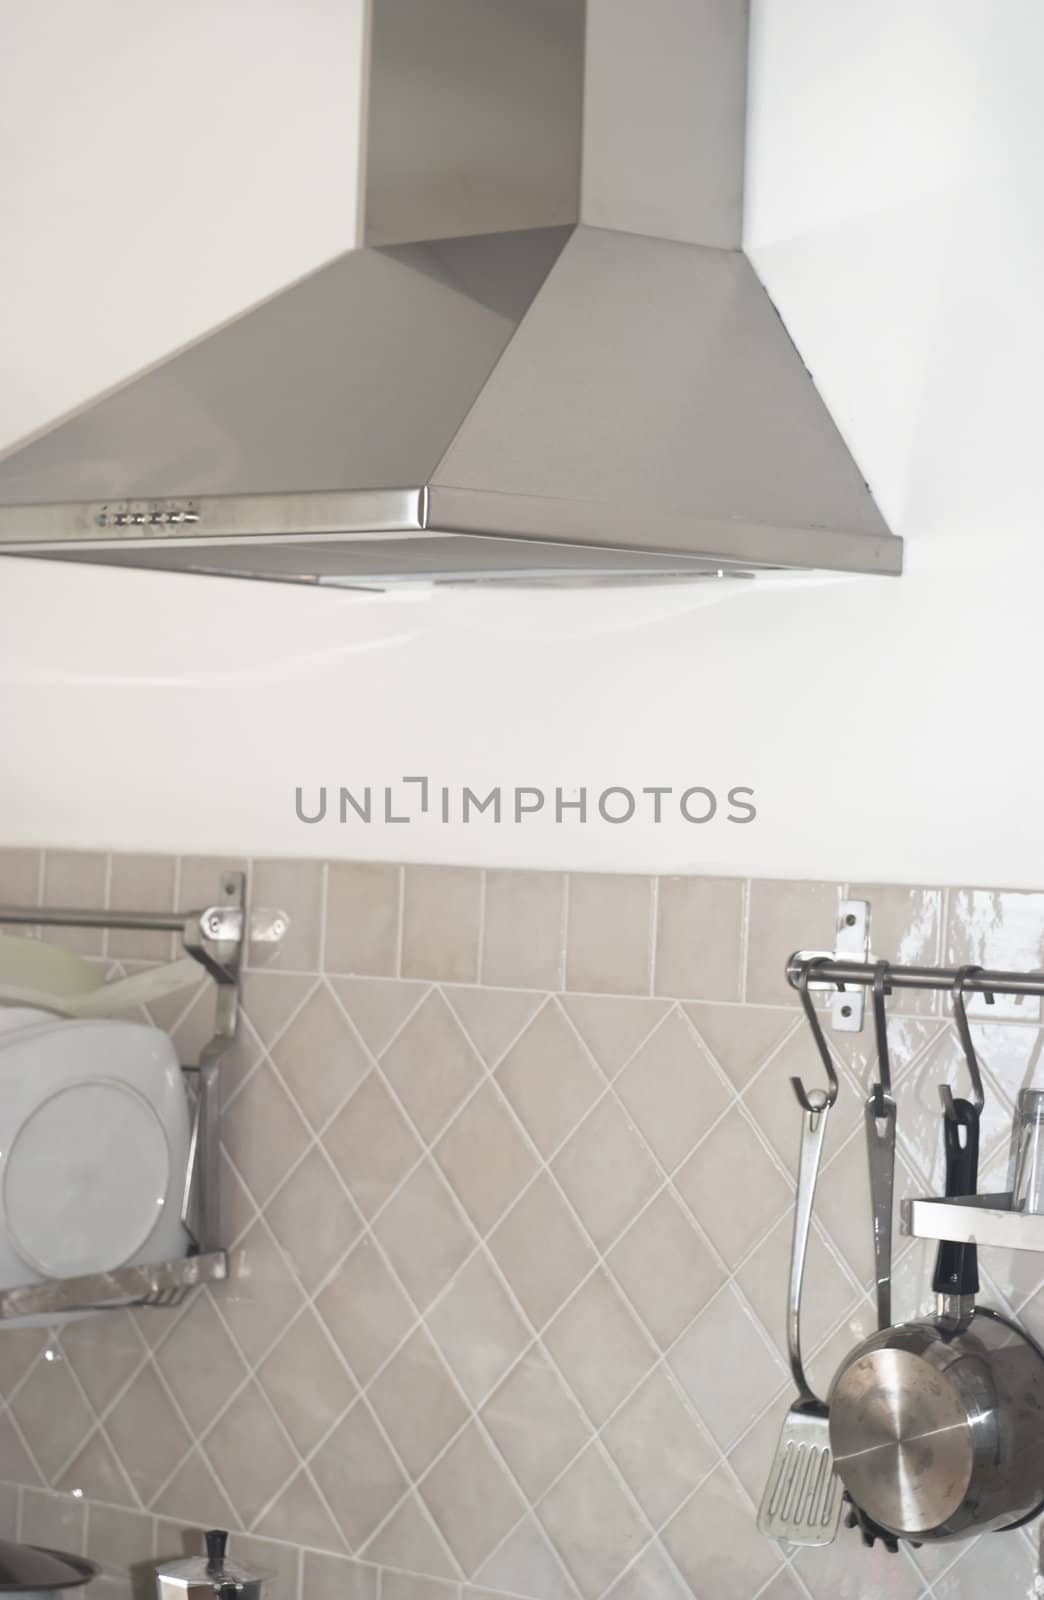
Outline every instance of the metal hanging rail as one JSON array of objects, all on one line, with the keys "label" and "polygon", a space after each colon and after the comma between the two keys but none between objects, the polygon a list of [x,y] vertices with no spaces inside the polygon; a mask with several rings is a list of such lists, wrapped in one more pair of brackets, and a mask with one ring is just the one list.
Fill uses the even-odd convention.
[{"label": "metal hanging rail", "polygon": [[33,925],[138,931],[181,932],[189,921],[199,919],[200,912],[141,912],[76,908],[0,906],[0,924]]},{"label": "metal hanging rail", "polygon": [[980,993],[987,995],[1044,996],[1044,972],[1022,972],[984,969],[979,967],[947,968],[915,966],[837,959],[833,955],[815,951],[797,951],[787,962],[787,978],[792,987],[799,990],[803,971],[809,970],[809,986],[842,989],[849,986],[872,987],[877,973],[883,964],[886,990],[909,989],[952,991],[959,981],[965,994]]},{"label": "metal hanging rail", "polygon": [[[954,1018],[971,1068],[974,1051],[964,1010],[964,996],[979,992],[991,1003],[997,995],[1044,997],[1044,973],[991,970],[972,965],[951,969],[854,960],[819,951],[798,951],[788,959],[786,971],[789,984],[801,993],[813,1034],[825,1064],[829,1053],[807,991],[814,988],[840,990],[878,986],[885,994],[901,988],[949,992],[954,998]],[[903,1233],[924,1239],[953,1241],[1044,1253],[1044,1214],[1013,1210],[1013,1194],[1004,1192],[947,1198],[932,1196],[905,1199],[900,1203]],[[982,1091],[977,1069],[973,1073],[973,1096],[981,1106]],[[832,1089],[837,1080],[832,1065],[828,1071]],[[950,1093],[941,1085],[945,1100]]]}]

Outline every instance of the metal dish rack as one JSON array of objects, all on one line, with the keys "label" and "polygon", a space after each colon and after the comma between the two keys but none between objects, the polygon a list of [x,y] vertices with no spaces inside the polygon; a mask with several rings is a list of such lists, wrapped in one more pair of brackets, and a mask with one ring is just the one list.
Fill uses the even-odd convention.
[{"label": "metal dish rack", "polygon": [[196,1064],[182,1066],[192,1116],[190,1144],[180,1217],[190,1240],[187,1256],[176,1260],[122,1266],[109,1271],[0,1289],[0,1320],[117,1309],[132,1306],[175,1306],[194,1286],[228,1277],[227,1253],[221,1244],[219,1185],[219,1072],[221,1060],[236,1038],[241,973],[248,934],[255,941],[278,942],[289,923],[283,912],[258,912],[248,920],[245,873],[229,870],[221,874],[219,899],[201,910],[161,912],[0,906],[0,924],[180,933],[184,948],[215,982],[215,1027]]},{"label": "metal dish rack", "polygon": [[[903,988],[949,991],[959,995],[984,994],[991,1003],[996,995],[1044,997],[1044,973],[990,970],[979,967],[953,969],[896,965],[886,962],[852,960],[814,951],[798,951],[788,960],[786,972],[789,984],[800,992],[803,984],[808,988],[830,988],[839,993],[871,989],[882,976],[885,992]],[[902,1201],[900,1217],[903,1234],[915,1237],[1044,1253],[1044,1215],[1013,1210],[1011,1192],[950,1199],[928,1196]]]}]

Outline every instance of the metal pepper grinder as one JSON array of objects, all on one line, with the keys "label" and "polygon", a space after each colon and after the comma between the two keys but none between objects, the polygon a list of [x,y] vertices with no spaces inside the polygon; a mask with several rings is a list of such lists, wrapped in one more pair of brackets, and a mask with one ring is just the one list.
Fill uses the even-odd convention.
[{"label": "metal pepper grinder", "polygon": [[270,1574],[259,1569],[248,1569],[229,1561],[227,1557],[228,1532],[222,1530],[210,1530],[205,1534],[206,1554],[179,1559],[162,1565],[156,1570],[157,1600],[223,1600],[261,1600],[264,1581]]}]

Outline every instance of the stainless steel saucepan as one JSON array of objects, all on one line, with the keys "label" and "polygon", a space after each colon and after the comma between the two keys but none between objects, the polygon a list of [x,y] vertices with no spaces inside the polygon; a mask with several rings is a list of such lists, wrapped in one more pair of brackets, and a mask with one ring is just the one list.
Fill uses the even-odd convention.
[{"label": "stainless steel saucepan", "polygon": [[[1044,1508],[1044,1354],[1021,1329],[974,1303],[979,1288],[975,1245],[942,1242],[932,1283],[938,1299],[936,1316],[887,1328],[864,1340],[841,1365],[829,1392],[830,1434],[836,1469],[856,1504],[892,1535],[920,1542],[966,1538],[980,1532],[1013,1527]],[[975,1193],[977,1184],[978,1106],[950,1098],[944,1120],[948,1197]]]}]

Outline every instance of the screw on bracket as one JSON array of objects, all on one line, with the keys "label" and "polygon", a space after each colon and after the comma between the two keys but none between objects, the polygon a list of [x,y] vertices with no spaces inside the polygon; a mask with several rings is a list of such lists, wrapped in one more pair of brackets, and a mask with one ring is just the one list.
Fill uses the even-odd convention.
[{"label": "screw on bracket", "polygon": [[[835,957],[851,956],[859,960],[868,960],[870,945],[870,903],[865,900],[841,900],[838,908],[835,942]],[[865,998],[862,991],[855,992],[851,990],[834,993],[831,998],[831,1024],[835,1031],[862,1031]]]}]

